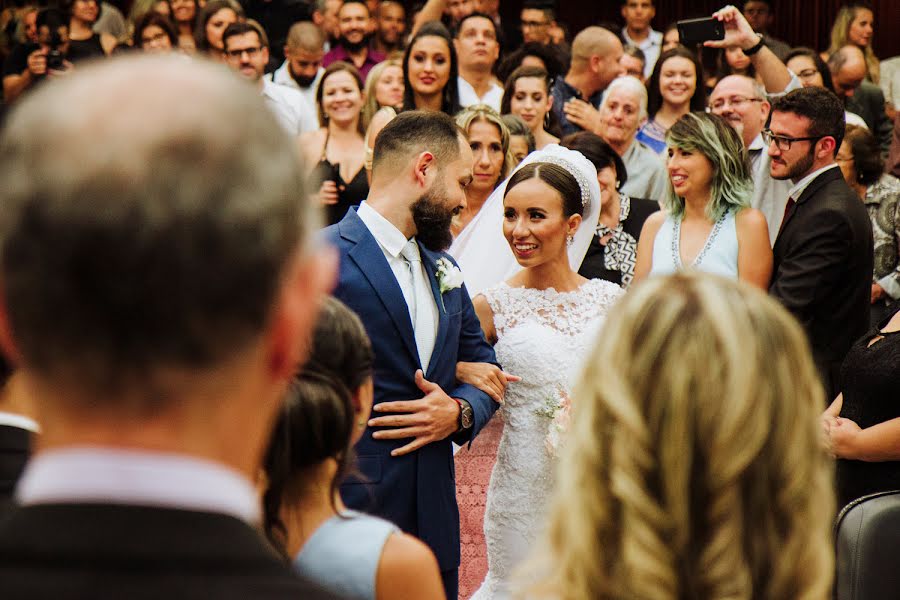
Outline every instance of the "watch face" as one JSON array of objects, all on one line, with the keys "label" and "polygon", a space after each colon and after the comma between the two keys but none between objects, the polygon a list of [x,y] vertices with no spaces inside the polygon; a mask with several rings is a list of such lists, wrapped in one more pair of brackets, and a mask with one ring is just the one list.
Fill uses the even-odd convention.
[{"label": "watch face", "polygon": [[462,408],[461,413],[462,427],[465,429],[471,428],[473,424],[474,420],[473,412],[471,407],[466,404],[464,404]]}]

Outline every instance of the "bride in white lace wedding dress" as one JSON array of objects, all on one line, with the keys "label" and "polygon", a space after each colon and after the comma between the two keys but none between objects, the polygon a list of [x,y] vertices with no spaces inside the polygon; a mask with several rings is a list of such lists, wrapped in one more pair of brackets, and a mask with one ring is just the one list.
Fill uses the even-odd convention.
[{"label": "bride in white lace wedding dress", "polygon": [[503,200],[503,232],[521,270],[506,282],[487,288],[473,300],[486,336],[495,346],[498,360],[505,370],[523,379],[508,386],[500,412],[505,424],[488,492],[484,529],[488,553],[488,575],[473,598],[479,600],[505,598],[509,592],[509,578],[516,565],[525,557],[544,526],[546,503],[553,485],[553,458],[546,442],[554,414],[567,394],[580,366],[579,357],[587,355],[604,316],[623,290],[608,281],[584,279],[571,267],[566,248],[582,221],[581,212],[599,200],[590,193],[581,170],[559,166],[565,161],[535,162],[518,170],[508,181]]}]

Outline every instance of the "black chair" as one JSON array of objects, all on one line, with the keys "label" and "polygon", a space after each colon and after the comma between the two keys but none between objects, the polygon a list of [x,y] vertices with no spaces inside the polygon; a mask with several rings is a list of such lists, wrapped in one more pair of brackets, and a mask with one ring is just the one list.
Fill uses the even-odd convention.
[{"label": "black chair", "polygon": [[867,495],[850,503],[840,512],[835,526],[836,550],[836,578],[834,590],[834,600],[900,600],[900,490]]}]

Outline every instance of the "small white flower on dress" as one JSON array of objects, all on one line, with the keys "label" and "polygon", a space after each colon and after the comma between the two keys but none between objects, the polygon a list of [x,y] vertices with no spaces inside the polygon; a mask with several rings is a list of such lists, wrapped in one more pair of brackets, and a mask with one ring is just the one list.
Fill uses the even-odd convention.
[{"label": "small white flower on dress", "polygon": [[436,275],[439,287],[439,290],[442,295],[448,291],[461,287],[464,282],[463,276],[459,268],[453,265],[451,261],[446,258],[441,258],[436,261],[437,267]]}]

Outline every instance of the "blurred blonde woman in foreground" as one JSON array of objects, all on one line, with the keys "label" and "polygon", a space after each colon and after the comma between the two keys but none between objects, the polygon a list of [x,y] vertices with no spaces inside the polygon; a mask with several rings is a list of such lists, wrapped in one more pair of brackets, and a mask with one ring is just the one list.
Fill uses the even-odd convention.
[{"label": "blurred blonde woman in foreground", "polygon": [[831,473],[819,440],[818,416],[824,399],[808,345],[798,324],[774,301],[750,286],[705,274],[687,273],[651,279],[635,287],[610,312],[573,400],[572,426],[561,457],[546,544],[521,573],[522,597],[563,599],[824,600],[829,596],[833,566],[831,528],[834,509]]}]

